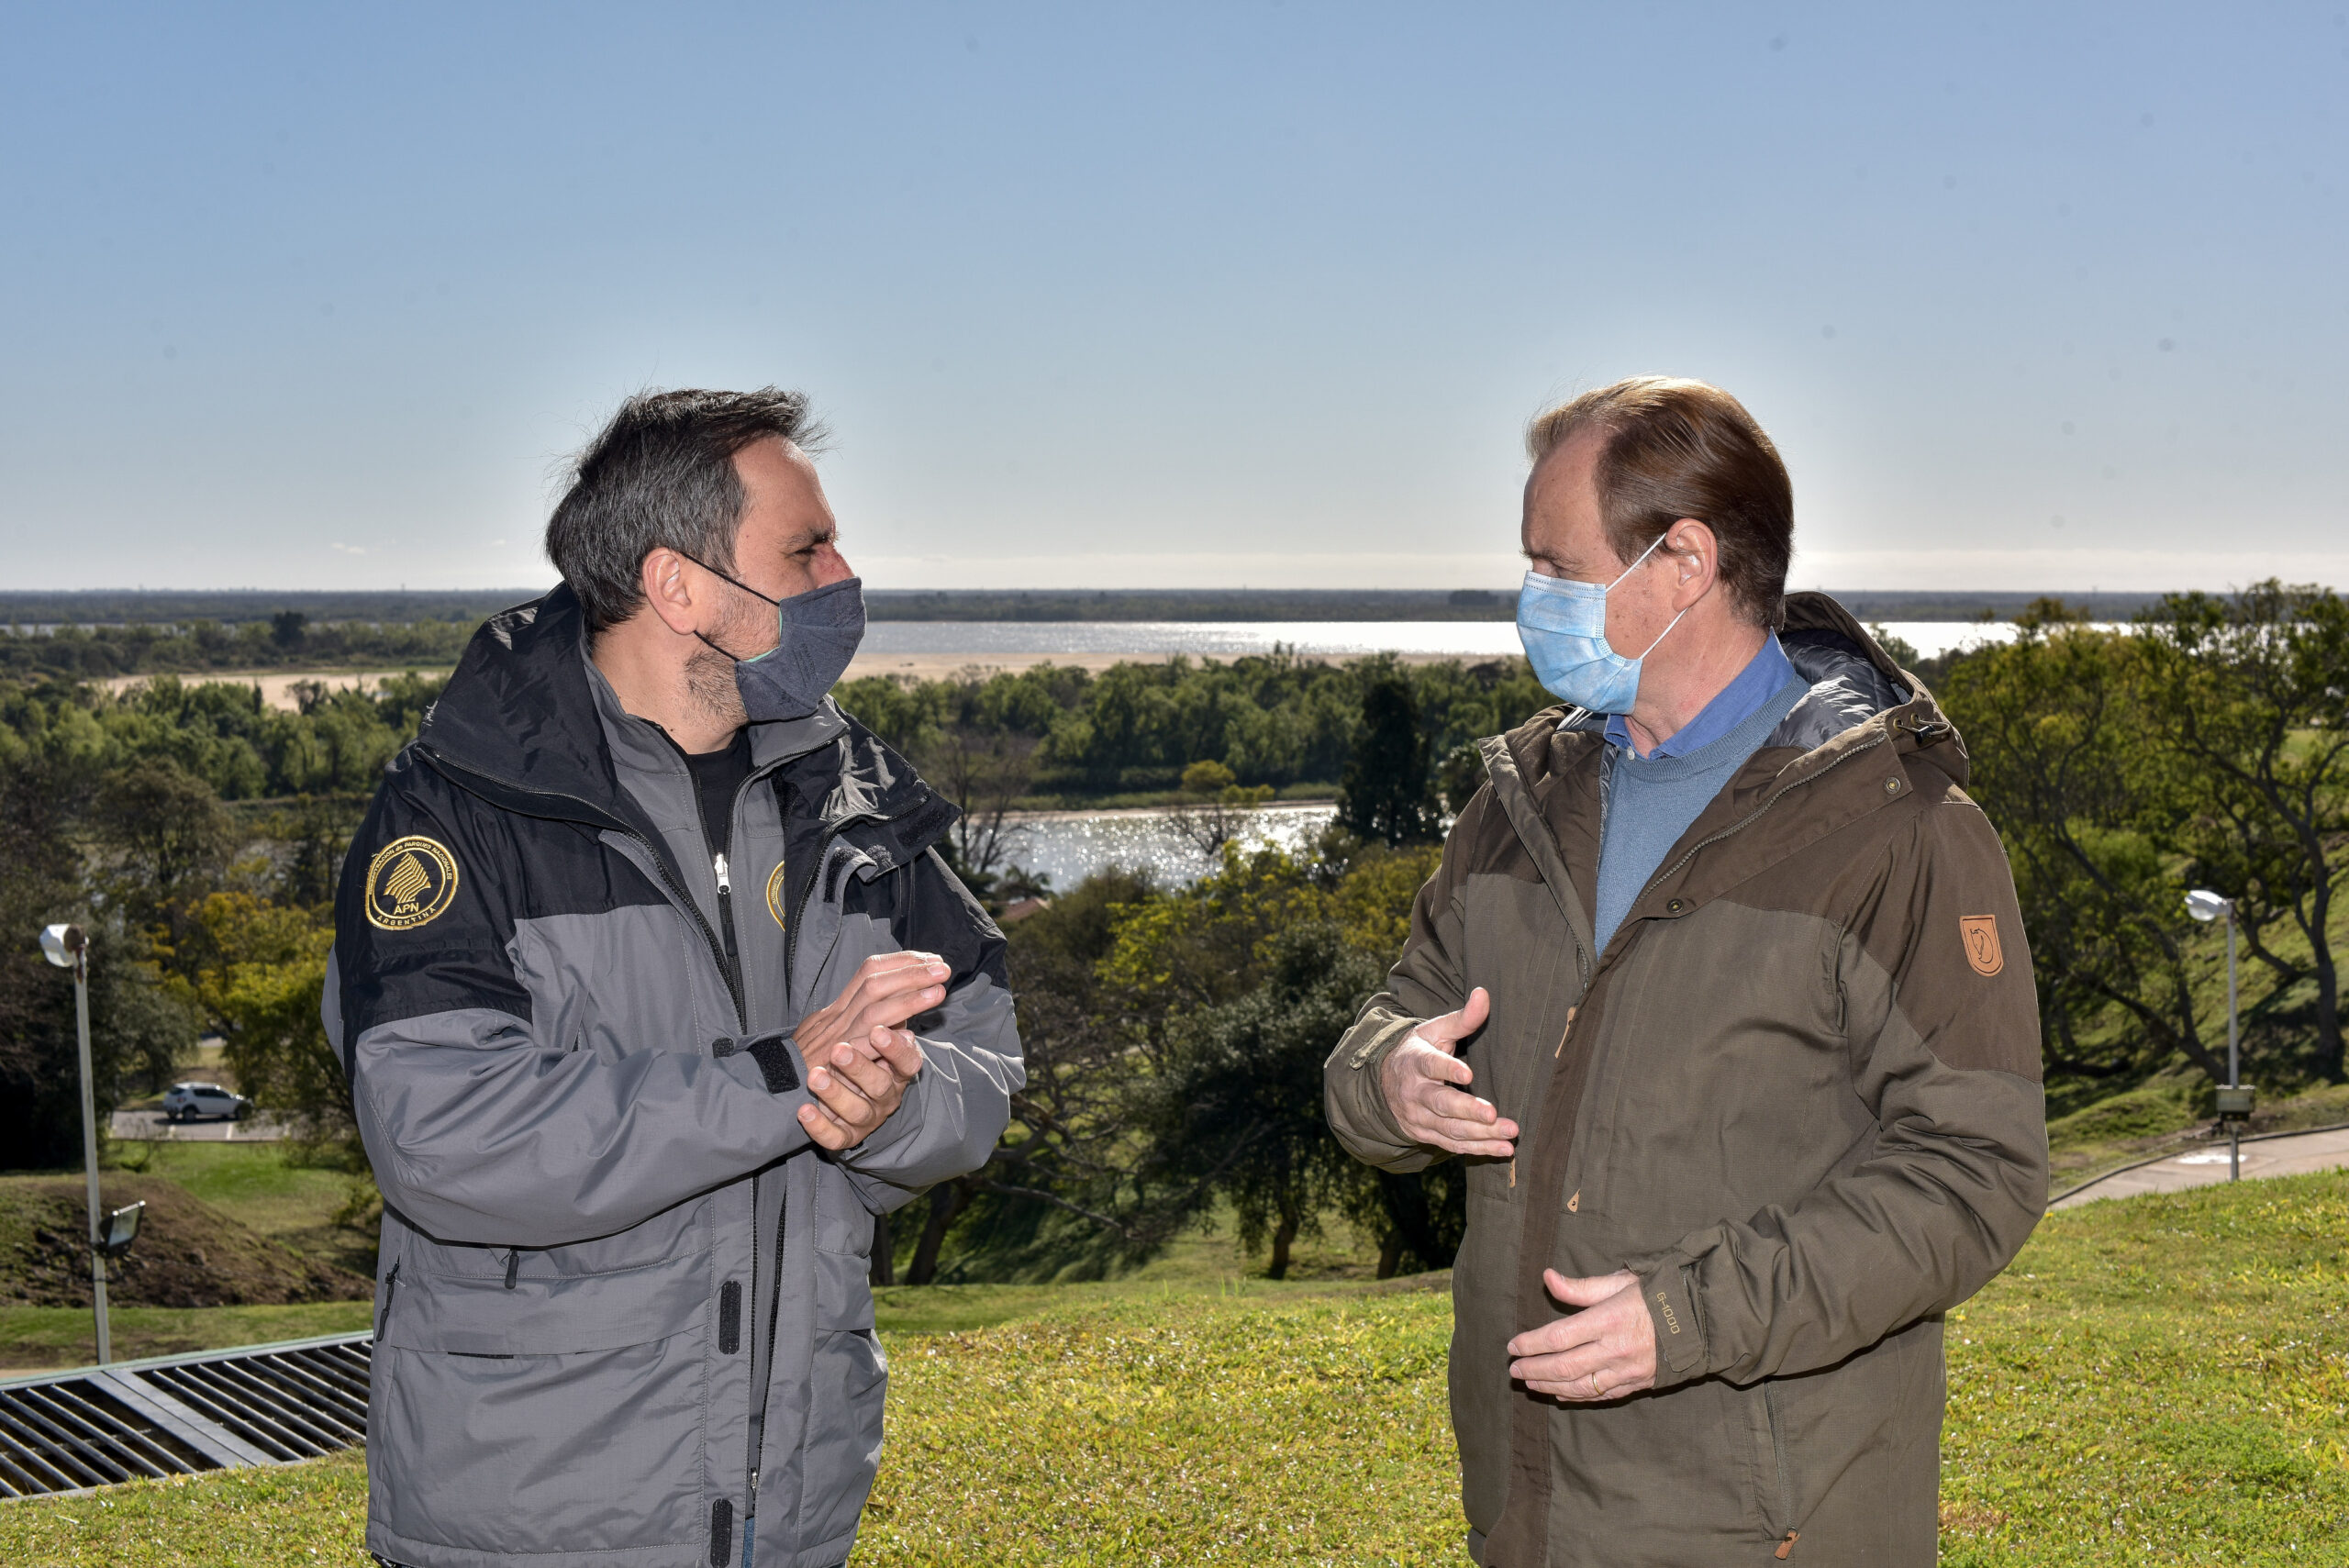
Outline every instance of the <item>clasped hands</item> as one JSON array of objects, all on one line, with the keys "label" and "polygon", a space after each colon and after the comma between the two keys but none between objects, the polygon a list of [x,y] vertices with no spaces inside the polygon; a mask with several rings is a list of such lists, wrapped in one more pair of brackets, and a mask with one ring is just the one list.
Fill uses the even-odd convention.
[{"label": "clasped hands", "polygon": [[826,1150],[844,1151],[864,1140],[896,1111],[924,1062],[920,1044],[902,1024],[943,1004],[952,971],[936,954],[899,951],[868,957],[835,1001],[801,1020],[793,1036],[808,1068],[807,1088],[814,1098],[798,1107],[798,1120],[813,1140]]},{"label": "clasped hands", "polygon": [[[1554,1300],[1577,1310],[1509,1340],[1510,1375],[1536,1393],[1574,1404],[1617,1398],[1653,1386],[1656,1369],[1654,1332],[1637,1275],[1628,1272],[1575,1278],[1545,1269],[1544,1284]],[[1475,1073],[1456,1053],[1461,1042],[1482,1028],[1489,1014],[1489,995],[1481,986],[1472,991],[1463,1009],[1422,1022],[1381,1064],[1381,1087],[1386,1104],[1406,1139],[1454,1154],[1513,1160],[1520,1128],[1487,1101],[1468,1092]]]}]

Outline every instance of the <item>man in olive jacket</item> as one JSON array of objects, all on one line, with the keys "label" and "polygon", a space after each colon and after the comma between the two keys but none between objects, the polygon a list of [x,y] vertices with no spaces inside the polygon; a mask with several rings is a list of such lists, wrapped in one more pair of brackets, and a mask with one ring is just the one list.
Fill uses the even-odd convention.
[{"label": "man in olive jacket", "polygon": [[1459,815],[1439,871],[1417,898],[1407,951],[1326,1066],[1331,1127],[1359,1158],[1398,1173],[1455,1156],[1468,1163],[1468,1229],[1455,1265],[1451,1384],[1472,1556],[1484,1565],[1931,1564],[1936,1551],[1939,1432],[1945,1398],[1942,1317],[2009,1262],[2043,1210],[2047,1166],[2035,995],[2009,873],[1996,832],[1966,795],[1964,744],[1930,695],[1825,595],[1782,593],[1791,545],[1791,493],[1774,447],[1736,400],[1702,384],[1644,379],[1584,395],[1535,423],[1523,531],[1530,572],[1519,618],[1537,675],[1569,701],[1482,745],[1488,780]]}]

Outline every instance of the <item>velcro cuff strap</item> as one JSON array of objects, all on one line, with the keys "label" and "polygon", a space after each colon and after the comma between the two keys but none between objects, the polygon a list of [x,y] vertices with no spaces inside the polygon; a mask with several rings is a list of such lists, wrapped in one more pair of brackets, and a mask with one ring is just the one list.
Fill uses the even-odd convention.
[{"label": "velcro cuff strap", "polygon": [[740,1048],[755,1062],[771,1094],[778,1094],[801,1088],[803,1081],[794,1046],[788,1034],[779,1031],[751,1039]]}]

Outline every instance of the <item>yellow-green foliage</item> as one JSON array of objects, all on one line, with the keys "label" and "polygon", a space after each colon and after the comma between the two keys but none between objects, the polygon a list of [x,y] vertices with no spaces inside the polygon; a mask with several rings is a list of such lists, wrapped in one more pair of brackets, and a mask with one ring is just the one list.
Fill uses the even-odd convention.
[{"label": "yellow-green foliage", "polygon": [[[858,1566],[1464,1563],[1442,1384],[1451,1315],[1442,1294],[1260,1287],[1163,1300],[1072,1291],[1075,1303],[974,1333],[885,1337],[894,1364],[890,1441],[856,1558]],[[2009,1273],[1949,1318],[1950,1413],[1944,1438],[1943,1562],[1952,1568],[2143,1564],[2341,1564],[2349,1557],[2349,1174],[2270,1180],[2099,1205],[2052,1216]],[[318,1464],[116,1489],[97,1496],[0,1506],[0,1561],[11,1564],[219,1564],[255,1568],[359,1563],[363,1473],[348,1455]]]}]

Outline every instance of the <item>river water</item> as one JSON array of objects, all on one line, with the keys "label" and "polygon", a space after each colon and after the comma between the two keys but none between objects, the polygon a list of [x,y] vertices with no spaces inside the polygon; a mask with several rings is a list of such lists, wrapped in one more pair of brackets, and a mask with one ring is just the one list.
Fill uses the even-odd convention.
[{"label": "river water", "polygon": [[[1385,651],[1412,656],[1483,660],[1520,655],[1521,648],[1513,621],[1126,622],[900,621],[874,620],[868,627],[862,652],[867,656],[963,657],[982,665],[992,656],[1115,656],[1155,659],[1175,654],[1222,660],[1273,651],[1275,644],[1311,657],[1352,657]],[[2012,622],[1893,622],[1887,628],[1929,657],[1960,647],[2012,638]]]},{"label": "river water", "polygon": [[[1209,867],[1209,858],[1174,829],[1166,812],[1133,810],[1107,812],[1038,813],[1023,817],[1009,851],[1010,861],[1050,878],[1054,889],[1066,892],[1096,871],[1112,863],[1152,870],[1163,884],[1182,884],[1195,879]],[[1324,805],[1271,806],[1255,814],[1253,828],[1242,842],[1275,844],[1293,851],[1304,849],[1335,816],[1335,806]]]}]

